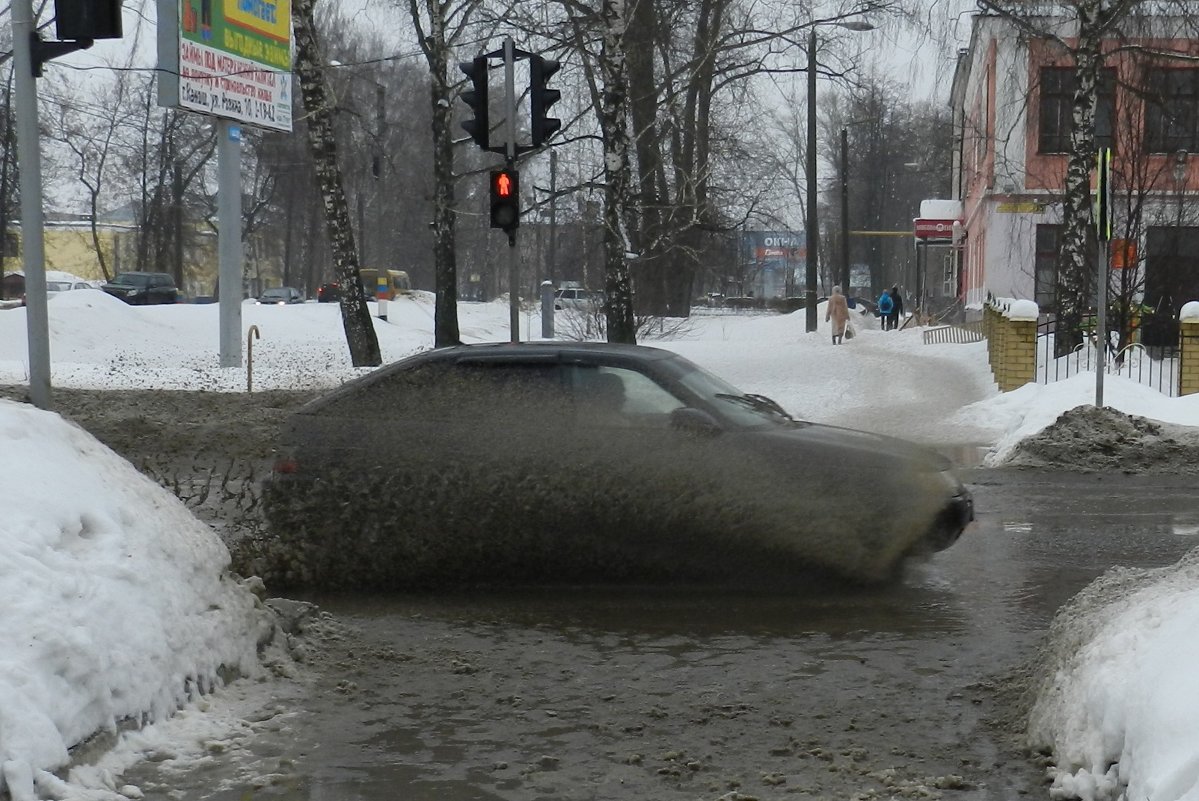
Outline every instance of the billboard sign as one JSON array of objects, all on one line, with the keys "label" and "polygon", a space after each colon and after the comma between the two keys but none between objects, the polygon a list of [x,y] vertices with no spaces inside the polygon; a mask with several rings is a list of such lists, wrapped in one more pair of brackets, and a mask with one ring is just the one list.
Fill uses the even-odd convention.
[{"label": "billboard sign", "polygon": [[158,0],[159,22],[159,105],[181,108],[275,130],[292,131],[292,77],[291,0]]},{"label": "billboard sign", "polygon": [[802,261],[806,254],[804,233],[786,232],[748,231],[743,234],[748,247],[749,258],[756,262],[793,262]]}]

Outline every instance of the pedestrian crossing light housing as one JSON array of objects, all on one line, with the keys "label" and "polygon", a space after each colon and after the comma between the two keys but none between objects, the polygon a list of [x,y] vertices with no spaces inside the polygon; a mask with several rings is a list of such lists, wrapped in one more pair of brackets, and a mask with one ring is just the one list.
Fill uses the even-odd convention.
[{"label": "pedestrian crossing light housing", "polygon": [[486,56],[479,56],[470,61],[460,63],[459,68],[471,80],[472,88],[461,93],[460,97],[473,112],[474,117],[462,122],[462,128],[467,131],[478,146],[485,150],[489,149],[488,81],[488,60]]},{"label": "pedestrian crossing light housing", "polygon": [[55,14],[57,35],[59,39],[72,41],[122,38],[122,0],[55,0]]},{"label": "pedestrian crossing light housing", "polygon": [[490,227],[501,229],[511,234],[519,225],[520,206],[519,201],[519,172],[512,169],[501,169],[490,172]]},{"label": "pedestrian crossing light housing", "polygon": [[547,88],[547,82],[561,67],[557,60],[549,59],[533,54],[530,58],[530,91],[531,137],[533,147],[539,147],[561,128],[561,120],[547,116],[548,109],[562,97],[559,90]]}]

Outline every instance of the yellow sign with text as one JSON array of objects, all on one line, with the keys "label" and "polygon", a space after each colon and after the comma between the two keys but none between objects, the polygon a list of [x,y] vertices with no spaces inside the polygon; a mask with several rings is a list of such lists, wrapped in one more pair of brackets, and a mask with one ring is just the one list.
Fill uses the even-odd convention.
[{"label": "yellow sign with text", "polygon": [[1043,203],[1032,201],[1012,201],[998,203],[996,207],[996,213],[1023,214],[1038,214],[1043,212],[1045,207]]},{"label": "yellow sign with text", "polygon": [[290,41],[291,0],[224,0],[225,18],[229,23],[271,39],[285,43]]}]

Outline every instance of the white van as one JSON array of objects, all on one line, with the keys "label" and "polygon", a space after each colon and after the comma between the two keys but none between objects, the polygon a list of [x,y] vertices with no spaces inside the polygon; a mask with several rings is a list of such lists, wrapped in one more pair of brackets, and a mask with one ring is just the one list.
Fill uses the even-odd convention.
[{"label": "white van", "polygon": [[556,311],[569,310],[589,311],[598,309],[603,301],[603,296],[600,292],[579,288],[563,288],[555,291],[554,300],[554,307]]}]

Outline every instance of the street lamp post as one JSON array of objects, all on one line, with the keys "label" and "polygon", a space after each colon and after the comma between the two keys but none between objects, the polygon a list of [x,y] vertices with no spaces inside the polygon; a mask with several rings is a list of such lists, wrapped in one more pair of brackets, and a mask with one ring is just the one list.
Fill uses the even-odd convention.
[{"label": "street lamp post", "polygon": [[846,296],[850,296],[850,282],[849,223],[848,170],[848,133],[846,128],[842,128],[840,132],[841,180],[841,190],[840,194],[841,212],[841,278],[842,288]]},{"label": "street lamp post", "polygon": [[818,269],[817,264],[819,241],[817,202],[816,127],[816,78],[817,62],[816,57],[817,43],[816,28],[821,25],[840,27],[852,31],[872,30],[876,26],[861,20],[814,22],[809,29],[807,76],[807,150],[806,154],[807,188],[807,220],[805,236],[806,256],[806,332],[817,331],[817,316],[816,305]]}]

